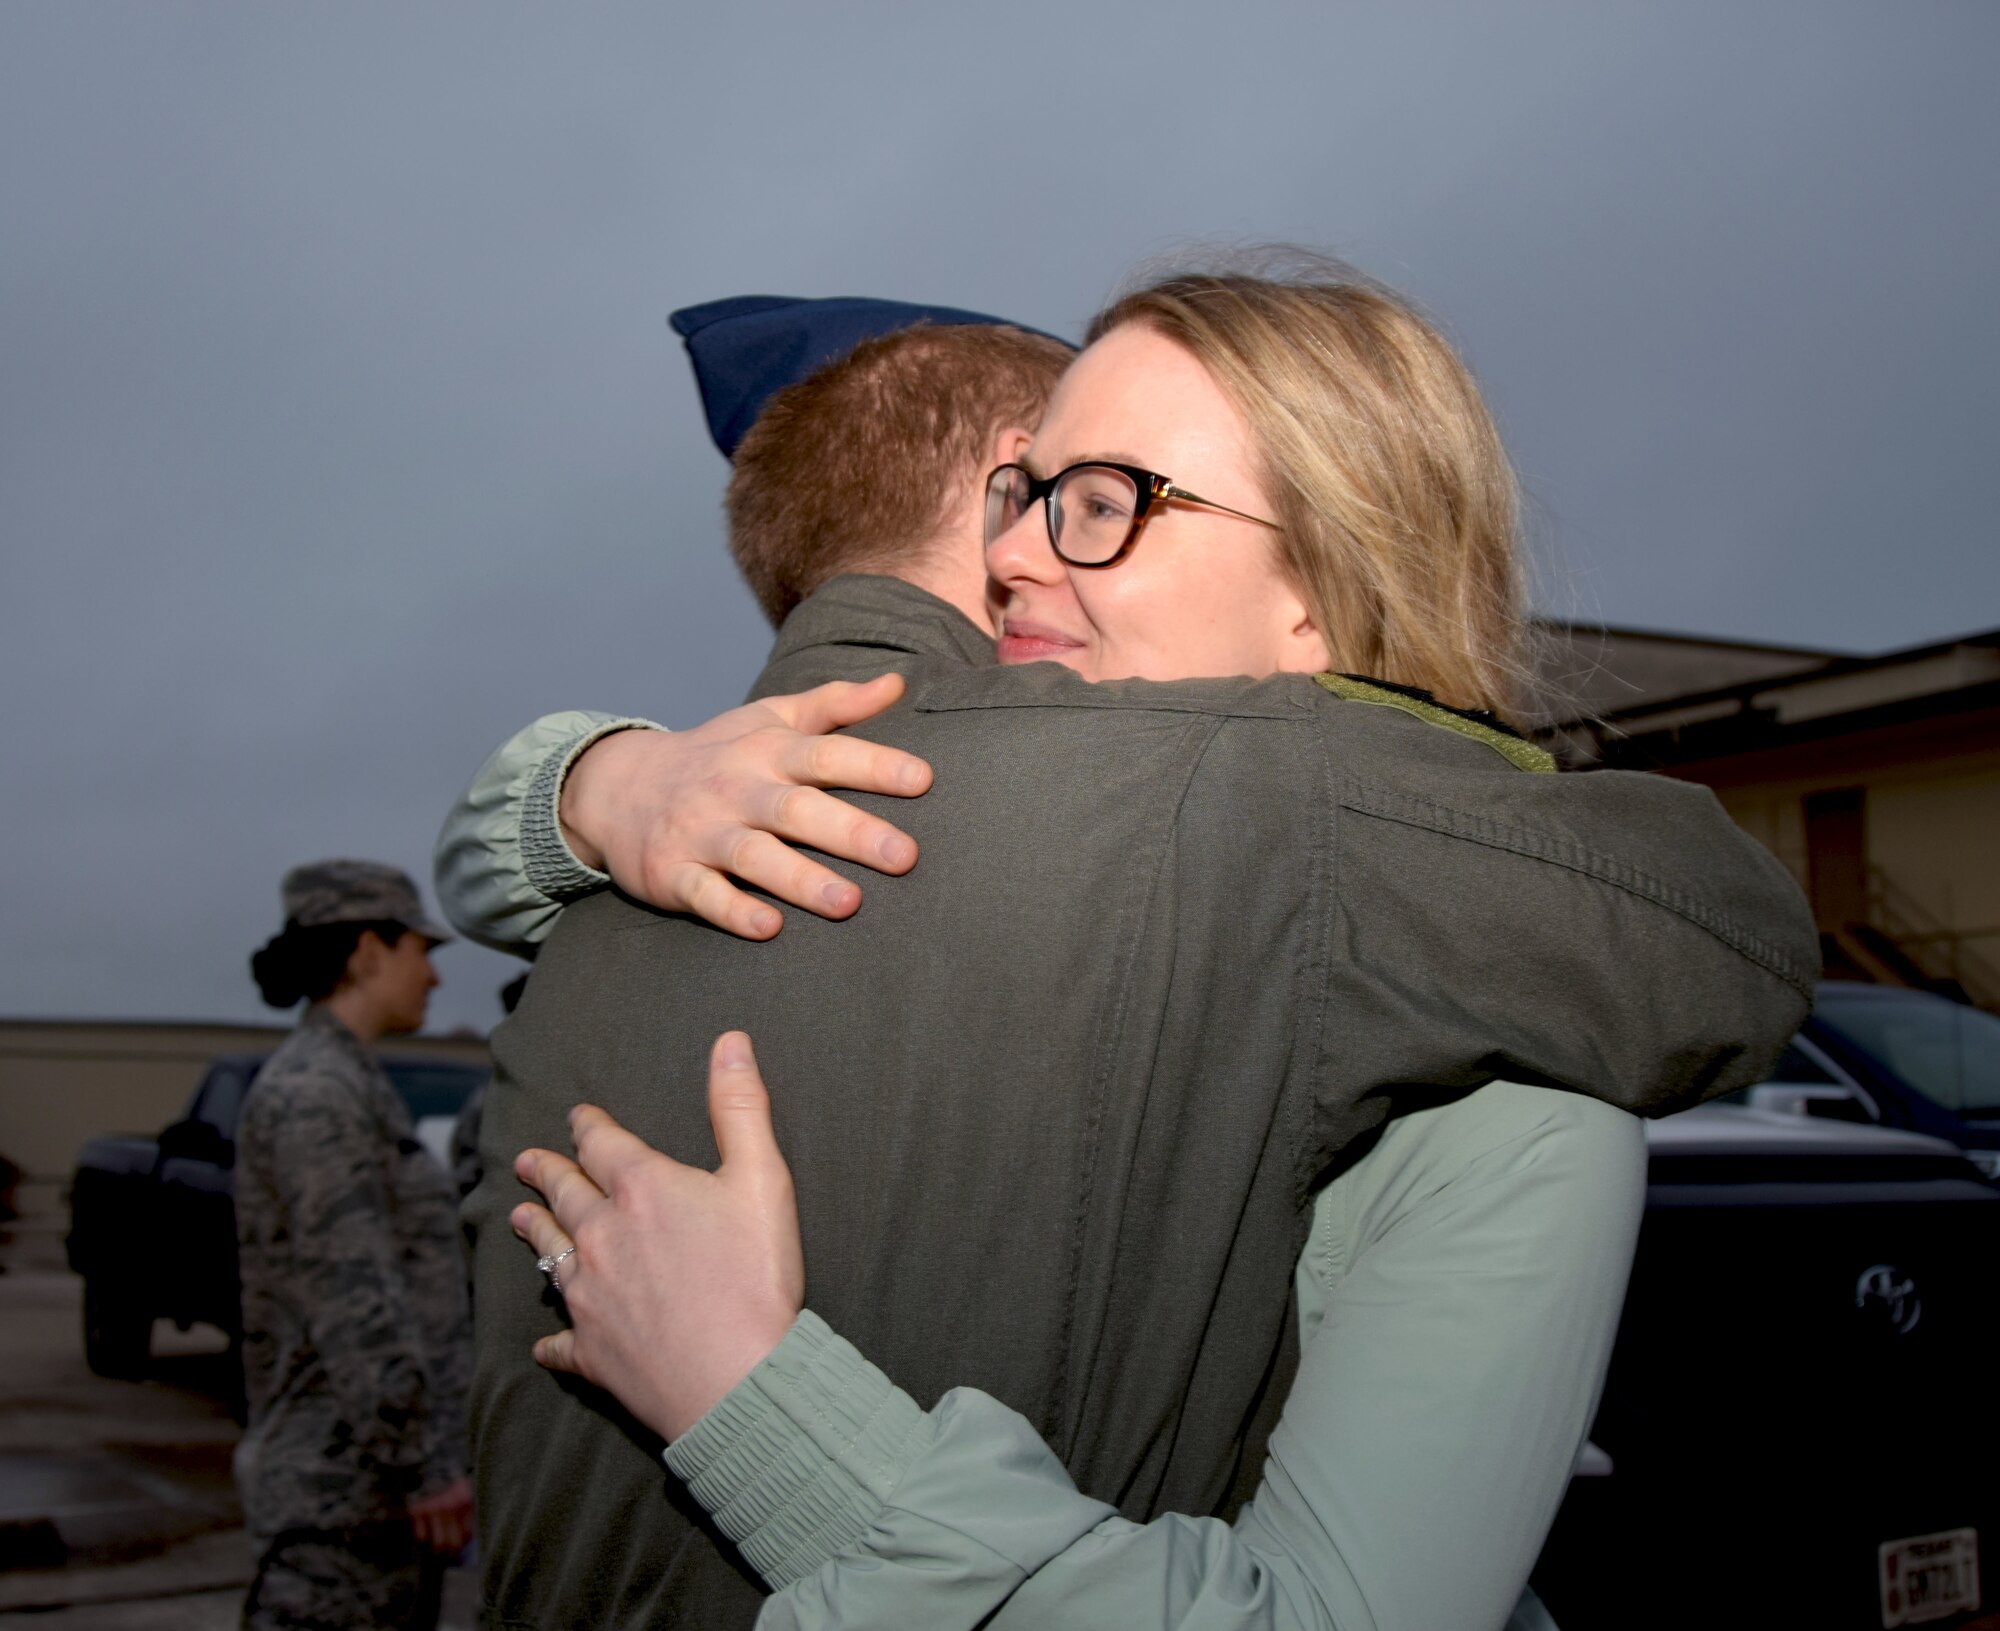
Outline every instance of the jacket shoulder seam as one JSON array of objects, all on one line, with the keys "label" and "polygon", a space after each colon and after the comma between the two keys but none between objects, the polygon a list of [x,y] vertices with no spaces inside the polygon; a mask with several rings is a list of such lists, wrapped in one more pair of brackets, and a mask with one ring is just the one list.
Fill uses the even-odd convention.
[{"label": "jacket shoulder seam", "polygon": [[1349,778],[1339,794],[1342,804],[1361,813],[1499,849],[1571,870],[1661,907],[1690,922],[1810,998],[1816,976],[1801,969],[1795,960],[1734,918],[1644,870],[1577,844],[1533,829],[1506,824],[1416,795],[1393,793]]}]

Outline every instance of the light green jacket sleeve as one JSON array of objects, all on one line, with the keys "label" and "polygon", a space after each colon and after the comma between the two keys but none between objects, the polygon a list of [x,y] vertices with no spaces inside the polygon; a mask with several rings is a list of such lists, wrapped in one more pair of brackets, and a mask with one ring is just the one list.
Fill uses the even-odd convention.
[{"label": "light green jacket sleeve", "polygon": [[758,1623],[767,1631],[850,1631],[879,1626],[1321,1631],[1479,1631],[1538,1623],[1532,1597],[1515,1606],[1583,1445],[1611,1349],[1643,1204],[1645,1161],[1640,1123],[1609,1105],[1552,1090],[1498,1082],[1453,1103],[1397,1117],[1373,1149],[1319,1193],[1298,1275],[1303,1355],[1257,1494],[1236,1523],[1171,1515],[1137,1525],[1081,1494],[1026,1420],[976,1390],[956,1389],[927,1414],[810,1313],[753,1374],[667,1451],[668,1461],[776,1590]]},{"label": "light green jacket sleeve", "polygon": [[557,809],[563,781],[576,758],[601,737],[628,728],[663,729],[649,720],[577,710],[547,714],[505,741],[484,764],[448,816],[435,846],[434,878],[442,909],[449,920],[471,939],[502,951],[530,957],[552,928],[563,904],[609,883],[608,875],[580,863],[563,837]]}]

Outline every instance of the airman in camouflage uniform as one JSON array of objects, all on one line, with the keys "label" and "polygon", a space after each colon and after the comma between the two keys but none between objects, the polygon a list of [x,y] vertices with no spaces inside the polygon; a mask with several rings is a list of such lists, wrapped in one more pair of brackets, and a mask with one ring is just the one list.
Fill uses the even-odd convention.
[{"label": "airman in camouflage uniform", "polygon": [[[310,1005],[296,1030],[264,1066],[247,1096],[238,1132],[235,1176],[249,1424],[237,1462],[246,1518],[265,1551],[243,1615],[246,1627],[435,1625],[440,1566],[412,1523],[411,1502],[446,1488],[466,1475],[465,1408],[471,1361],[469,1310],[452,1182],[416,1137],[407,1108],[364,1044],[338,1014],[340,997]],[[297,869],[285,881],[288,928],[363,921],[396,925],[430,942],[445,936],[425,918],[407,876],[369,863],[335,862]]]}]

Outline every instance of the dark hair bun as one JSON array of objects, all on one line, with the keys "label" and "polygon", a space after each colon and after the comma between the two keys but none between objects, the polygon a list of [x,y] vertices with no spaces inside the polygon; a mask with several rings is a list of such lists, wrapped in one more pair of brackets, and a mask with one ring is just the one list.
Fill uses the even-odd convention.
[{"label": "dark hair bun", "polygon": [[372,932],[386,944],[393,945],[405,931],[401,924],[385,922],[344,922],[304,927],[288,920],[284,929],[250,957],[251,972],[266,1004],[286,1010],[301,1001],[319,1001],[333,994],[339,985],[362,934]]},{"label": "dark hair bun", "polygon": [[250,965],[253,978],[265,1003],[275,1008],[284,1009],[292,1007],[303,998],[303,988],[300,982],[291,940],[293,931],[287,930],[274,937],[252,955]]}]

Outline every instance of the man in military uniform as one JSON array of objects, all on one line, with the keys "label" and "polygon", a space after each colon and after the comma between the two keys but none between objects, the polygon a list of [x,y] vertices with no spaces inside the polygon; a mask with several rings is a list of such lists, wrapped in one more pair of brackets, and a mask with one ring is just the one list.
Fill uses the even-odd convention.
[{"label": "man in military uniform", "polygon": [[249,1424],[236,1463],[247,1522],[263,1551],[242,1615],[247,1628],[435,1626],[444,1560],[471,1536],[464,1414],[471,1359],[469,1310],[452,1182],[416,1137],[407,1109],[369,1050],[378,1037],[419,1029],[434,985],[429,949],[450,936],[427,918],[408,875],[378,863],[337,859],[295,868],[283,881],[285,928],[252,961],[259,985],[274,1007],[309,1002],[297,1028],[265,1065],[247,1095],[239,1127],[235,1176]]}]

